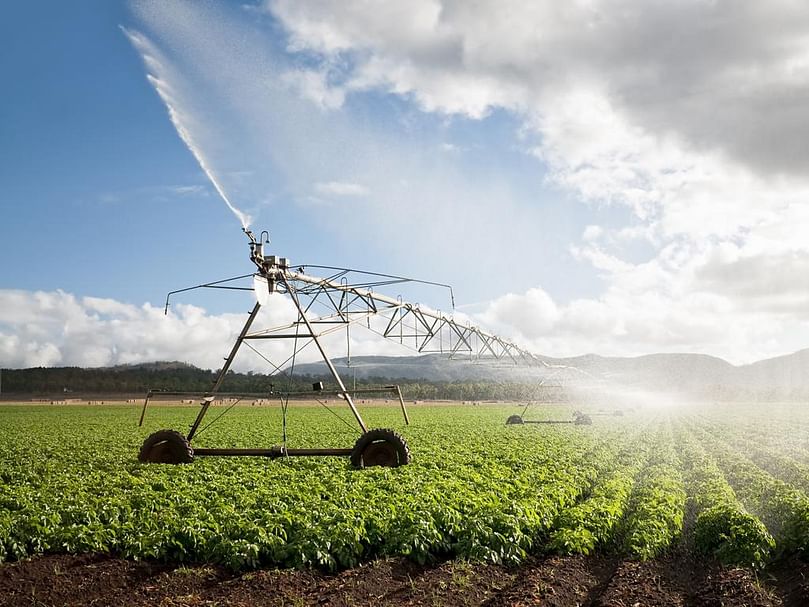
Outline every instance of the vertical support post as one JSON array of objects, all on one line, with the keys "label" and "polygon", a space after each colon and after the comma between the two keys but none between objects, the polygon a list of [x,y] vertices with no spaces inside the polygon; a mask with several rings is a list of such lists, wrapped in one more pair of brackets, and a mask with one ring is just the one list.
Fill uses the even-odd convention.
[{"label": "vertical support post", "polygon": [[312,325],[308,319],[301,305],[294,287],[287,282],[285,274],[281,274],[281,278],[286,288],[298,311],[300,317],[306,326],[309,334],[317,347],[324,361],[333,377],[338,385],[340,390],[362,431],[367,433],[368,429],[364,422],[351,397],[337,371],[323,347]]},{"label": "vertical support post", "polygon": [[144,420],[147,407],[150,399],[153,393],[154,392],[150,389],[145,397],[139,423],[139,427],[142,427]]},{"label": "vertical support post", "polygon": [[403,414],[406,425],[409,425],[409,418],[404,401],[401,390],[398,384],[395,387]]},{"label": "vertical support post", "polygon": [[257,301],[231,350],[208,395],[205,396],[201,404],[201,409],[190,429],[187,439],[190,442],[197,431],[202,420],[213,401],[215,396],[224,380],[236,355],[262,305]]},{"label": "vertical support post", "polygon": [[351,357],[350,334],[350,328],[351,324],[347,319],[346,324],[346,345],[348,365],[352,364],[351,363]]}]

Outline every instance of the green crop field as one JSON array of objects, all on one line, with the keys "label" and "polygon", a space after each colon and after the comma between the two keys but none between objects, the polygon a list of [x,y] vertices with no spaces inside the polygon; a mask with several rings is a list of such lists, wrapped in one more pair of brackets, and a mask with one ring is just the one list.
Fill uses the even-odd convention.
[{"label": "green crop field", "polygon": [[[414,461],[400,468],[352,469],[347,458],[330,457],[277,459],[207,457],[186,465],[141,464],[136,457],[144,437],[158,428],[188,429],[195,407],[154,407],[144,428],[137,428],[139,410],[131,406],[0,406],[0,560],[16,560],[33,554],[102,552],[130,558],[151,558],[176,562],[214,562],[236,569],[270,566],[345,568],[379,556],[404,555],[420,562],[453,556],[492,562],[518,562],[530,554],[612,553],[639,559],[652,559],[680,542],[728,563],[759,566],[781,554],[805,553],[809,546],[809,415],[799,406],[731,406],[637,411],[621,416],[594,417],[593,425],[504,425],[506,417],[521,410],[516,405],[416,407],[406,428],[396,407],[364,407],[368,427],[393,427],[406,436]],[[267,447],[280,441],[281,415],[276,407],[237,407],[194,440],[198,447]],[[288,419],[289,447],[347,447],[357,439],[356,430],[319,407],[292,407]],[[533,419],[570,419],[572,406],[538,406],[528,415]]]}]

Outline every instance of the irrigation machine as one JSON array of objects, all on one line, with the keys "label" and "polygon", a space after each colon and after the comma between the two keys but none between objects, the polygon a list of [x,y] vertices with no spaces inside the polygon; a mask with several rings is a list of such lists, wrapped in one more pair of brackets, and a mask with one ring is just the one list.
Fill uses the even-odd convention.
[{"label": "irrigation machine", "polygon": [[[603,390],[602,381],[590,373],[573,365],[553,364],[546,361],[545,365],[548,373],[538,384],[537,388],[554,389],[558,392],[565,393],[570,387],[575,386],[581,389],[581,378],[597,386],[599,390]],[[529,410],[537,404],[529,400],[519,414],[512,414],[506,418],[506,425],[542,424],[549,425],[559,424],[592,425],[592,416],[602,413],[586,413],[580,410],[575,410],[569,419],[528,419],[526,416]]]},{"label": "irrigation machine", "polygon": [[[592,419],[589,415],[578,411],[574,412],[572,419],[562,420],[550,420],[546,419],[542,420],[533,420],[524,418],[525,412],[524,410],[523,414],[515,414],[508,417],[505,425],[542,424],[563,424],[586,425],[592,425]],[[530,404],[526,406],[526,411]]]},{"label": "irrigation machine", "polygon": [[[257,239],[251,230],[244,229],[249,240],[250,258],[257,270],[249,274],[169,292],[166,301],[166,314],[171,296],[177,293],[202,288],[255,291],[256,301],[209,391],[204,394],[151,389],[145,398],[140,420],[142,426],[149,403],[160,398],[199,397],[200,408],[187,434],[171,429],[160,430],[147,437],[139,452],[139,461],[161,463],[189,463],[199,456],[262,456],[272,458],[302,456],[348,456],[354,467],[382,466],[393,467],[409,464],[411,455],[405,438],[393,429],[367,427],[353,397],[358,394],[388,394],[399,401],[405,424],[410,422],[399,385],[351,390],[347,388],[325,348],[324,337],[344,330],[350,359],[350,330],[357,324],[421,353],[437,353],[474,362],[505,362],[516,365],[549,368],[549,363],[508,341],[434,310],[374,292],[374,287],[413,282],[448,288],[454,309],[454,298],[450,285],[364,271],[315,265],[293,266],[287,258],[265,254],[264,247],[270,242],[266,231]],[[280,401],[283,417],[283,444],[270,447],[248,448],[214,448],[193,446],[193,441],[198,435],[243,399],[253,397]],[[286,413],[290,400],[310,398],[329,408],[323,401],[334,396],[338,402],[344,402],[354,418],[360,436],[352,447],[296,449],[286,447]],[[315,346],[334,383],[334,388],[325,389],[322,382],[315,383],[310,390],[270,390],[259,393],[225,393],[221,388],[238,353],[243,346],[260,356],[279,377],[291,378],[297,355],[310,344]],[[294,320],[281,325],[258,328],[257,318],[262,307],[271,303],[271,293],[287,296],[294,306]],[[265,340],[284,340],[291,345],[291,355],[278,365],[261,351],[259,344]],[[216,401],[231,405],[206,425],[201,425]],[[331,272],[325,279],[308,273],[310,269]],[[243,285],[252,278],[252,286]]]}]

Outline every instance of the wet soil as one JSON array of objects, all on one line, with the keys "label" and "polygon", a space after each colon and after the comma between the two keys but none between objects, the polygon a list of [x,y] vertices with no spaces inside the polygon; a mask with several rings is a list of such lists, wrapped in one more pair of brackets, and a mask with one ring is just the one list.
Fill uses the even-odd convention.
[{"label": "wet soil", "polygon": [[783,561],[758,574],[749,569],[727,568],[711,562],[675,555],[642,563],[606,557],[557,557],[535,558],[516,568],[453,561],[426,567],[401,559],[380,560],[332,575],[317,571],[259,570],[237,575],[214,566],[172,566],[156,563],[130,561],[99,555],[50,555],[0,566],[0,606],[157,606],[171,607],[276,605],[281,606],[439,605],[444,606],[543,606],[556,607],[737,606],[760,607],[782,605],[789,607],[809,605],[809,565],[797,560]]}]

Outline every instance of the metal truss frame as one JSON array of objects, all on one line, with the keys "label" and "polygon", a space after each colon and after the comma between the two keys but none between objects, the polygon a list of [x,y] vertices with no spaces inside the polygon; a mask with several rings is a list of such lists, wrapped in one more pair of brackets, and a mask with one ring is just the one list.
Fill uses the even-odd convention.
[{"label": "metal truss frame", "polygon": [[[251,311],[212,387],[201,399],[201,408],[186,437],[190,444],[209,408],[216,399],[223,382],[241,346],[245,345],[269,364],[275,373],[285,373],[286,366],[307,346],[314,343],[338,388],[327,392],[345,400],[362,432],[368,429],[353,401],[352,391],[348,390],[325,349],[322,338],[338,331],[346,331],[346,341],[350,356],[350,331],[353,326],[361,324],[367,329],[420,353],[439,353],[451,358],[474,362],[501,363],[511,366],[546,368],[554,377],[560,370],[576,368],[552,364],[511,342],[469,323],[464,324],[438,311],[374,292],[372,287],[407,282],[416,282],[449,288],[454,308],[454,296],[449,285],[368,272],[359,273],[385,279],[352,283],[346,278],[353,270],[321,266],[301,266],[293,270],[287,259],[273,255],[265,256],[263,250],[264,243],[257,241],[250,230],[244,230],[250,241],[251,261],[257,266],[257,272],[171,292],[166,301],[166,312],[172,294],[199,288],[242,290],[255,290],[258,300]],[[265,288],[266,294],[277,293],[289,296],[297,311],[296,319],[285,324],[256,330],[253,325],[263,304]],[[277,365],[250,343],[256,340],[293,340],[292,355]],[[306,267],[332,269],[338,272],[326,278],[315,277],[304,272]],[[383,389],[367,390],[392,392],[398,396],[406,422],[409,422],[399,386],[388,386]],[[227,285],[232,281],[243,279],[254,276],[254,288]],[[195,452],[202,454],[209,450],[202,449]],[[237,455],[241,450],[228,450]]]}]

